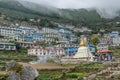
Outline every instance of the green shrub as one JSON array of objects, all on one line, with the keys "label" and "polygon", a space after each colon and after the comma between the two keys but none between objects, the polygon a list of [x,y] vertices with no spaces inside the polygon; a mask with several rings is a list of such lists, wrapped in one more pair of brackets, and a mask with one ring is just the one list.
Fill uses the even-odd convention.
[{"label": "green shrub", "polygon": [[21,73],[22,69],[22,65],[17,65],[11,68],[13,69],[10,70],[17,72],[17,73]]},{"label": "green shrub", "polygon": [[8,74],[2,75],[4,74],[0,74],[0,80],[6,80],[6,79],[9,75]]},{"label": "green shrub", "polygon": [[36,80],[52,80],[60,78],[60,74],[40,74],[37,78]]},{"label": "green shrub", "polygon": [[98,68],[99,69],[104,68],[104,65],[103,64],[95,63],[87,63],[79,65],[80,68]]},{"label": "green shrub", "polygon": [[67,73],[65,77],[66,78],[70,79],[68,78],[72,79],[70,78],[75,79],[86,76],[86,73]]}]

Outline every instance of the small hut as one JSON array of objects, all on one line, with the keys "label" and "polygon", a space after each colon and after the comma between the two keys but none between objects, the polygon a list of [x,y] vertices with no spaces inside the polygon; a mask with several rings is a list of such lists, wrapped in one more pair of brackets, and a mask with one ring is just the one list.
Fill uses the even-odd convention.
[{"label": "small hut", "polygon": [[99,61],[111,61],[112,59],[112,51],[111,50],[107,50],[106,49],[98,51],[99,54],[97,55],[99,55],[98,58]]}]

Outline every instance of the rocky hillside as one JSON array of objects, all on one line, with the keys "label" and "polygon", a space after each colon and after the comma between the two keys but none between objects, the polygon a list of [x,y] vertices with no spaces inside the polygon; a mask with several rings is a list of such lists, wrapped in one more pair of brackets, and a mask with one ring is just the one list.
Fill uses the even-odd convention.
[{"label": "rocky hillside", "polygon": [[18,63],[15,61],[11,61],[7,63],[5,67],[5,70],[1,70],[0,79],[1,80],[35,80],[35,78],[39,75],[38,71],[30,66],[23,66]]}]

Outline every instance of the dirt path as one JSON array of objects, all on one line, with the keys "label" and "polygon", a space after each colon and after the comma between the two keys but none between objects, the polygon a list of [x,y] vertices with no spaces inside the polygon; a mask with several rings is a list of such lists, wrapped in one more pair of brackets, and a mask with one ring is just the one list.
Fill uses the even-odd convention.
[{"label": "dirt path", "polygon": [[5,75],[10,73],[5,71],[0,71],[0,75]]},{"label": "dirt path", "polygon": [[58,64],[52,63],[43,63],[31,64],[19,62],[19,64],[22,64],[24,66],[32,66],[33,68],[40,69],[61,69],[66,68],[64,69],[74,68],[74,66],[73,65],[69,66],[63,66]]}]

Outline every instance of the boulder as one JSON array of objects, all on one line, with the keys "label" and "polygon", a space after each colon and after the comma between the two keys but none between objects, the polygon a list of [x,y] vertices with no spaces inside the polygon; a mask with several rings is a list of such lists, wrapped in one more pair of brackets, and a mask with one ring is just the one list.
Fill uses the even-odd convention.
[{"label": "boulder", "polygon": [[14,71],[19,72],[21,70],[22,66],[15,61],[11,61],[7,63],[6,66],[6,71]]},{"label": "boulder", "polygon": [[14,72],[10,73],[9,77],[5,80],[22,80],[20,78],[20,74],[16,73],[17,72]]},{"label": "boulder", "polygon": [[23,66],[21,73],[21,80],[35,80],[35,79],[38,75],[38,71],[30,66]]},{"label": "boulder", "polygon": [[14,66],[18,63],[15,61],[11,61],[7,63],[6,66],[6,71],[10,71],[13,67],[16,67]]}]

